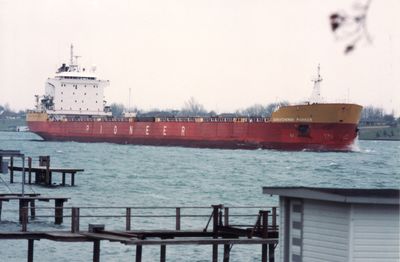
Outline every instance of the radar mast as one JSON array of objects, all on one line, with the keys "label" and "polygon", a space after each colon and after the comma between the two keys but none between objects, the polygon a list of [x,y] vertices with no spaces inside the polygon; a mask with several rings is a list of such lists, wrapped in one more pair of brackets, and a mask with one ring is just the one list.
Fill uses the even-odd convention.
[{"label": "radar mast", "polygon": [[73,65],[73,56],[74,58],[73,53],[73,44],[71,44],[70,49],[70,65]]},{"label": "radar mast", "polygon": [[318,69],[317,73],[318,73],[316,78],[311,81],[314,83],[314,84],[312,93],[310,99],[309,103],[319,103],[323,102],[323,100],[321,96],[320,87],[320,83],[321,83],[323,79],[321,78],[320,71],[320,64],[318,64]]}]

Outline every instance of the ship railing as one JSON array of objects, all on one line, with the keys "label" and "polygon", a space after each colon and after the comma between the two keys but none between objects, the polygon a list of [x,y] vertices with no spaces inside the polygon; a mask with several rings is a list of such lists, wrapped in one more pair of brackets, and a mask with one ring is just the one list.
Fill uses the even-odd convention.
[{"label": "ship railing", "polygon": [[269,122],[271,118],[267,117],[112,117],[104,118],[94,117],[86,117],[68,116],[58,121],[83,122],[96,122],[100,121],[109,122],[182,122],[186,123],[191,122],[202,123],[200,122],[211,123],[234,123],[251,123],[255,122],[256,123]]},{"label": "ship railing", "polygon": [[[277,206],[235,206],[213,205],[211,206],[101,206],[50,207],[41,206],[29,207],[25,207],[21,208],[22,219],[21,224],[23,232],[27,231],[31,232],[47,230],[64,231],[69,229],[73,232],[79,232],[83,225],[96,224],[103,224],[107,225],[107,230],[124,230],[128,231],[135,230],[195,230],[206,231],[211,218],[217,208],[223,227],[229,227],[242,228],[252,232],[259,224],[261,214],[267,214],[268,227],[272,230],[277,232],[278,228],[277,220],[279,215]],[[52,219],[59,222],[62,221],[63,225],[52,225]],[[28,226],[28,221],[32,224]],[[32,218],[32,212],[35,214]]]},{"label": "ship railing", "polygon": [[45,113],[45,111],[43,110],[39,110],[35,109],[31,110],[33,109],[28,109],[27,108],[26,113]]}]

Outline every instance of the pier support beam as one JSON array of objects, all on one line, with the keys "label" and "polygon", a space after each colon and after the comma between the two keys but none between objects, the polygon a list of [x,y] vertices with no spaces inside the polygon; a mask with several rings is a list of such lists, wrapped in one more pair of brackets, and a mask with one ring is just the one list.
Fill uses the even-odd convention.
[{"label": "pier support beam", "polygon": [[34,240],[32,239],[28,239],[28,248],[27,261],[29,262],[33,262],[34,250]]},{"label": "pier support beam", "polygon": [[[268,219],[269,211],[260,211],[261,219],[262,238],[268,238]],[[261,261],[263,262],[267,262],[268,246],[267,244],[262,244],[262,257]]]},{"label": "pier support beam", "polygon": [[268,245],[269,253],[269,262],[275,262],[275,248],[274,244],[270,244]]},{"label": "pier support beam", "polygon": [[[218,230],[220,219],[220,208],[222,208],[222,205],[212,205],[213,209],[213,237],[214,239],[218,238]],[[218,260],[218,246],[217,244],[213,244],[212,247],[212,260],[213,262],[217,262]]]},{"label": "pier support beam", "polygon": [[12,157],[10,157],[10,183],[13,183],[14,181],[14,168],[13,170],[14,164],[14,158]]},{"label": "pier support beam", "polygon": [[131,208],[126,208],[126,231],[130,231],[131,229]]},{"label": "pier support beam", "polygon": [[93,262],[100,262],[100,240],[94,240],[93,243]]},{"label": "pier support beam", "polygon": [[31,184],[32,182],[32,170],[31,172],[32,164],[32,158],[30,157],[28,157],[28,183]]},{"label": "pier support beam", "polygon": [[65,186],[65,179],[66,181],[65,175],[66,177],[65,172],[62,172],[62,186]]},{"label": "pier support beam", "polygon": [[35,219],[36,213],[35,204],[35,200],[31,200],[30,203],[30,208],[31,220]]},{"label": "pier support beam", "polygon": [[141,262],[142,260],[142,245],[136,245],[136,262]]},{"label": "pier support beam", "polygon": [[229,244],[225,244],[224,247],[224,253],[223,262],[229,262],[230,258],[230,246]]},{"label": "pier support beam", "polygon": [[178,206],[176,209],[176,230],[181,230],[181,210]]},{"label": "pier support beam", "polygon": [[75,186],[75,174],[73,171],[71,174],[71,186]]},{"label": "pier support beam", "polygon": [[[224,246],[224,253],[223,262],[229,262],[230,258],[230,245],[226,244]],[[229,209],[230,208],[226,207],[224,209],[224,225],[225,227],[229,226]]]},{"label": "pier support beam", "polygon": [[166,245],[161,245],[160,248],[160,262],[165,262],[166,260]]},{"label": "pier support beam", "polygon": [[24,220],[23,221],[23,217],[26,211],[26,214],[28,210],[28,206],[29,200],[23,199],[19,199],[19,221],[21,224]]},{"label": "pier support beam", "polygon": [[73,207],[71,210],[71,231],[72,233],[76,233],[79,232],[79,223],[80,225],[79,218],[79,208]]},{"label": "pier support beam", "polygon": [[63,205],[65,200],[63,199],[55,199],[55,224],[62,224],[63,222]]}]

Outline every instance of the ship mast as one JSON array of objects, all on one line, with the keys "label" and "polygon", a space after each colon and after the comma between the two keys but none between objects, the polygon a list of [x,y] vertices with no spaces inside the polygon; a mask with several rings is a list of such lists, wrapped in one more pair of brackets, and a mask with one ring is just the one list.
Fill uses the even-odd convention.
[{"label": "ship mast", "polygon": [[311,81],[314,83],[314,84],[312,93],[310,99],[310,103],[321,103],[322,101],[322,99],[320,89],[320,83],[321,83],[323,79],[321,78],[320,71],[320,66],[318,63],[318,74],[316,78]]},{"label": "ship mast", "polygon": [[70,65],[73,65],[73,44],[71,44],[70,49]]},{"label": "ship mast", "polygon": [[[70,71],[78,71],[78,72],[80,71],[78,63],[78,58],[82,57],[80,56],[75,55],[74,57],[73,51],[73,44],[71,44],[70,51]],[[74,64],[74,59],[75,57],[75,62]]]}]

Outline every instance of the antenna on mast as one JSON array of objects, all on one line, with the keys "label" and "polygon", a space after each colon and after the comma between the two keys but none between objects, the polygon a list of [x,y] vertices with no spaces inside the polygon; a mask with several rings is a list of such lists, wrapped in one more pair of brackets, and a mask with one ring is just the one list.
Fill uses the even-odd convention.
[{"label": "antenna on mast", "polygon": [[131,104],[130,106],[131,100],[131,88],[129,88],[129,95],[128,108],[128,112],[130,112],[131,108]]},{"label": "antenna on mast", "polygon": [[75,65],[78,66],[78,58],[82,57],[80,56],[74,56],[75,60]]},{"label": "antenna on mast", "polygon": [[310,99],[310,103],[318,103],[322,102],[322,99],[320,89],[320,83],[321,83],[323,79],[321,78],[320,71],[320,64],[318,64],[318,74],[316,78],[311,81],[315,84],[314,85],[313,90]]},{"label": "antenna on mast", "polygon": [[71,44],[70,49],[70,65],[73,65],[73,56],[74,58],[73,53],[73,44]]}]

